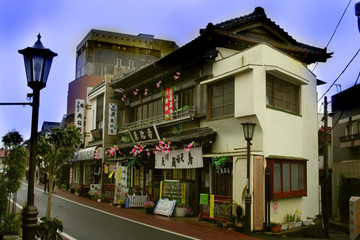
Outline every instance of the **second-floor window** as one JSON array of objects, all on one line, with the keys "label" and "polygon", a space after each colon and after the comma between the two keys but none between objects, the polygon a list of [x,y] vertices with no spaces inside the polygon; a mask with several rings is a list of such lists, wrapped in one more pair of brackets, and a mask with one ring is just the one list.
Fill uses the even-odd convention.
[{"label": "second-floor window", "polygon": [[162,116],[163,112],[163,103],[161,99],[159,99],[159,100],[147,103],[131,108],[130,113],[131,118],[130,121],[133,122],[142,120],[159,116],[159,117]]},{"label": "second-floor window", "polygon": [[122,63],[122,59],[121,58],[117,58],[116,61],[116,67],[121,67]]},{"label": "second-floor window", "polygon": [[103,103],[104,99],[104,95],[100,95],[102,96],[97,97],[96,102],[96,129],[102,129],[103,127],[103,112],[104,108]]},{"label": "second-floor window", "polygon": [[270,74],[266,74],[266,92],[267,106],[270,107],[288,112],[296,114],[299,114],[299,101],[300,87],[296,85],[283,80],[274,76]]},{"label": "second-floor window", "polygon": [[129,69],[133,69],[134,67],[134,61],[133,60],[129,60]]},{"label": "second-floor window", "polygon": [[220,118],[233,116],[234,114],[234,80],[232,77],[230,80],[226,80],[222,81],[219,83],[209,86],[209,113],[208,117],[211,119],[215,119]]}]

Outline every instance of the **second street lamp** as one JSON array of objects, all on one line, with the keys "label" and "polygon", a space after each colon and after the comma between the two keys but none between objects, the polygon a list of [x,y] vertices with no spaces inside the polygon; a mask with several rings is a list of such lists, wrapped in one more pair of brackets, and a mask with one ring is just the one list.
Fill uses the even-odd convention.
[{"label": "second street lamp", "polygon": [[244,137],[247,142],[247,189],[245,197],[245,215],[246,219],[245,224],[245,231],[246,233],[250,233],[251,229],[251,208],[252,198],[250,192],[250,151],[251,141],[253,137],[256,124],[254,123],[246,122],[248,123],[240,123],[242,124],[244,133]]},{"label": "second street lamp", "polygon": [[23,211],[22,225],[23,231],[23,239],[34,240],[37,224],[37,218],[38,212],[34,202],[35,178],[35,173],[37,149],[37,135],[38,127],[39,105],[40,90],[45,87],[52,62],[53,57],[57,56],[57,54],[44,47],[40,40],[41,37],[39,33],[37,42],[31,47],[30,47],[17,51],[24,56],[24,61],[28,86],[33,89],[32,115],[30,143],[29,177],[28,184],[28,189],[27,204]]}]

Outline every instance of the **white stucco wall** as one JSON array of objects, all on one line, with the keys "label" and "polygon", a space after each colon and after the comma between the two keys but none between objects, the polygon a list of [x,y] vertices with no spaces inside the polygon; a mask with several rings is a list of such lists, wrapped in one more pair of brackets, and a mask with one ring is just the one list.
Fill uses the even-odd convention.
[{"label": "white stucco wall", "polygon": [[[297,208],[301,211],[303,220],[308,216],[314,216],[319,213],[318,180],[317,113],[316,84],[316,78],[302,63],[267,45],[261,44],[239,53],[230,52],[223,58],[219,58],[213,65],[213,78],[207,81],[207,84],[233,75],[235,79],[235,118],[209,122],[205,124],[218,132],[217,139],[213,146],[213,152],[227,152],[232,151],[237,147],[245,147],[246,143],[243,136],[241,122],[246,122],[250,117],[251,121],[257,123],[256,131],[253,140],[252,150],[259,152],[265,157],[272,155],[278,155],[303,158],[307,159],[307,197],[301,197],[282,199],[278,201],[278,213],[274,214],[271,207],[271,221],[282,222],[286,213],[294,213]],[[292,114],[266,107],[266,75],[267,71],[300,86],[300,115]],[[234,159],[234,172],[233,183],[234,199],[241,200],[241,192],[246,181],[244,177],[245,157],[240,153]]]}]

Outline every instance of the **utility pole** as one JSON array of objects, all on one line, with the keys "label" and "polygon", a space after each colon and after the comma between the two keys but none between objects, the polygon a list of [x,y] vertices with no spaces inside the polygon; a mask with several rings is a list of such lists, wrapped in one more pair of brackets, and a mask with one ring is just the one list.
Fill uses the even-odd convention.
[{"label": "utility pole", "polygon": [[323,180],[322,193],[323,191],[322,198],[323,196],[322,202],[323,212],[322,210],[323,215],[324,229],[324,236],[325,238],[329,238],[328,224],[329,222],[329,216],[328,195],[328,182],[329,178],[328,165],[328,138],[329,134],[328,127],[328,105],[327,98],[325,95],[324,100],[324,140],[323,144],[324,168]]}]

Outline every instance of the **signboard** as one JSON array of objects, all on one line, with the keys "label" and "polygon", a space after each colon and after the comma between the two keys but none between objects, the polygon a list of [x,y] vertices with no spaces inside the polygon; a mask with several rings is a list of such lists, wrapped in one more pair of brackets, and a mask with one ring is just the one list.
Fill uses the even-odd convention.
[{"label": "signboard", "polygon": [[144,128],[133,130],[129,130],[129,133],[131,138],[134,143],[147,141],[152,140],[159,140],[158,134],[156,129],[154,125],[152,125]]},{"label": "signboard", "polygon": [[169,89],[165,89],[165,93],[164,102],[165,100],[164,106],[165,120],[170,120],[173,118],[171,117],[174,109],[174,93],[172,88],[167,88]]},{"label": "signboard", "polygon": [[85,100],[83,99],[76,99],[75,102],[75,106],[74,121],[74,125],[81,130],[80,131],[81,136],[83,136],[84,129],[84,125],[85,109]]},{"label": "signboard", "polygon": [[209,198],[208,194],[200,194],[200,204],[203,205],[208,205],[208,198]]},{"label": "signboard", "polygon": [[356,240],[360,233],[360,197],[352,196],[349,201],[349,224],[350,240]]},{"label": "signboard", "polygon": [[117,104],[115,103],[109,103],[109,109],[108,126],[108,135],[116,135],[117,133]]},{"label": "signboard", "polygon": [[203,168],[202,148],[192,148],[188,150],[188,151],[184,149],[177,150],[173,150],[169,152],[162,152],[158,151],[155,155],[155,168],[158,169],[180,169],[199,168]]},{"label": "signboard", "polygon": [[156,215],[157,214],[167,216],[171,216],[174,210],[176,204],[176,200],[163,199],[159,199],[159,200],[156,206],[154,211]]},{"label": "signboard", "polygon": [[120,186],[127,187],[127,167],[125,166],[119,166],[118,169],[118,176],[117,181]]}]

